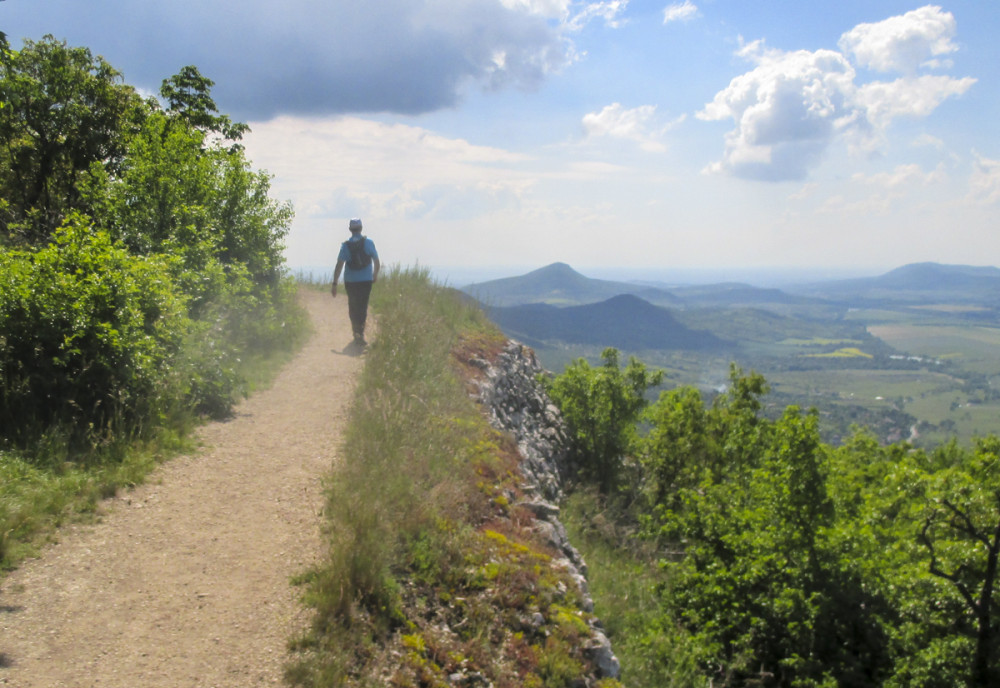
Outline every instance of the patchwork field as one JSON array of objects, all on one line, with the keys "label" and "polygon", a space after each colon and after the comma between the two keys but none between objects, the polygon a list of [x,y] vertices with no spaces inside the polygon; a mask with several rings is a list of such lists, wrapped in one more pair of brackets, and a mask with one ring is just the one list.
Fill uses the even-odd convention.
[{"label": "patchwork field", "polygon": [[927,356],[958,363],[964,368],[992,376],[1000,376],[1000,328],[972,326],[931,325],[904,323],[869,326],[868,331],[894,348],[917,355]]}]

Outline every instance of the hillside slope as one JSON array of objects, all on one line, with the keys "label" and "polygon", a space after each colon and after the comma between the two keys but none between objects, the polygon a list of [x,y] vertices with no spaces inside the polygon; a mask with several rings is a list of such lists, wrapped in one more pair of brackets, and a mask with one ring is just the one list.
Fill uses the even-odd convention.
[{"label": "hillside slope", "polygon": [[649,303],[634,295],[620,295],[599,303],[561,308],[542,304],[487,309],[488,316],[510,336],[528,341],[559,341],[568,343],[607,346],[630,351],[649,349],[669,349],[712,350],[724,347],[728,344],[709,332],[691,329],[682,324],[667,310]]}]

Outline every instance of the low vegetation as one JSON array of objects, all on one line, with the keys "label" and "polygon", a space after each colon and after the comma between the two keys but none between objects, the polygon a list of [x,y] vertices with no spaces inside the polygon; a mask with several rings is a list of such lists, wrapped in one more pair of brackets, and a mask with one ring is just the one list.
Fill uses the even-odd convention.
[{"label": "low vegetation", "polygon": [[393,271],[380,280],[372,297],[379,328],[357,388],[343,444],[327,488],[328,557],[324,565],[302,576],[307,601],[316,609],[311,629],[293,644],[300,658],[287,670],[290,681],[297,686],[432,686],[469,685],[567,687],[588,672],[588,664],[581,647],[589,631],[575,584],[550,564],[553,554],[535,540],[530,528],[534,516],[517,505],[516,459],[509,440],[492,431],[465,386],[461,361],[496,354],[505,342],[479,310],[469,306],[457,293],[434,286],[420,270]]}]

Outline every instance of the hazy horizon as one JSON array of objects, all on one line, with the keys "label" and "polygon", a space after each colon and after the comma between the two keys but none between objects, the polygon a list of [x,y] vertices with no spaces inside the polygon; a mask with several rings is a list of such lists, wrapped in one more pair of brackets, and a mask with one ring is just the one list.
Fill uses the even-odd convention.
[{"label": "hazy horizon", "polygon": [[[876,277],[903,266],[902,264],[879,270],[844,267],[782,266],[768,267],[706,267],[690,268],[684,267],[638,268],[626,266],[577,266],[564,261],[553,261],[567,263],[577,272],[589,278],[614,281],[684,285],[716,284],[726,282],[740,282],[759,287],[779,287],[789,285],[867,277]],[[551,264],[540,265],[446,266],[425,266],[436,281],[453,287],[463,287],[470,284],[523,275]],[[332,277],[334,265],[290,265],[292,274],[300,274],[326,280]]]}]

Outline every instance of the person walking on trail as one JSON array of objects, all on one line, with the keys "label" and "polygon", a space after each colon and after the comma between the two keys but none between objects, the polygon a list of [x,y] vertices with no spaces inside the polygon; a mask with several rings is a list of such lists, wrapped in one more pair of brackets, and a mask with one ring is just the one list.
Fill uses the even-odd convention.
[{"label": "person walking on trail", "polygon": [[354,344],[363,346],[367,344],[364,337],[368,306],[372,286],[377,280],[380,269],[380,262],[374,241],[362,235],[362,222],[360,218],[354,218],[349,221],[350,238],[342,243],[336,264],[331,291],[333,297],[337,297],[337,286],[342,270],[344,274],[344,285],[348,298],[348,309],[354,337]]}]

